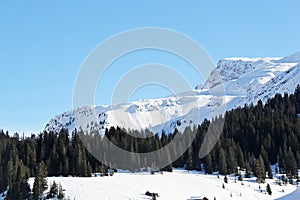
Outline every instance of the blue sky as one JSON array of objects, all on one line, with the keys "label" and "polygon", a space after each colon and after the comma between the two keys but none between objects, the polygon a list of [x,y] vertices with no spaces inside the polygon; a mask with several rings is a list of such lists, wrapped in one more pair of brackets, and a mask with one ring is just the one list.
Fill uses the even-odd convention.
[{"label": "blue sky", "polygon": [[[162,27],[176,30],[191,37],[204,47],[215,63],[221,58],[243,56],[249,57],[284,56],[300,50],[300,25],[300,1],[296,0],[278,1],[262,1],[254,0],[245,2],[241,1],[174,1],[161,1],[157,0],[147,1],[60,1],[0,1],[0,72],[1,80],[0,89],[1,93],[0,104],[0,127],[11,132],[15,131],[28,133],[32,131],[41,131],[49,120],[54,116],[72,108],[72,95],[75,78],[81,64],[95,46],[109,37],[122,31],[135,28],[148,27]],[[137,54],[124,60],[119,66],[125,65],[130,68],[136,65],[151,62],[161,62],[172,66],[189,78],[192,85],[203,81],[196,77],[186,64],[167,54],[156,52]],[[105,79],[106,83],[98,85],[96,104],[108,104],[112,86],[122,72],[116,66],[114,71]],[[131,99],[147,98],[163,96],[170,94],[168,90],[154,86],[150,86],[136,92]]]}]

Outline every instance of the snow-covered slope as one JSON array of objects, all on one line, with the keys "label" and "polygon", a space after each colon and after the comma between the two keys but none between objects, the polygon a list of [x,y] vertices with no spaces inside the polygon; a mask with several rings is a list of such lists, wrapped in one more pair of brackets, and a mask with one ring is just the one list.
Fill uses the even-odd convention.
[{"label": "snow-covered slope", "polygon": [[[226,90],[226,94],[238,97],[241,97],[240,102],[232,107],[241,106],[245,103],[255,103],[259,100],[266,102],[267,99],[272,97],[277,93],[293,93],[297,85],[300,84],[300,53],[295,53],[295,54],[282,58],[229,58],[220,60],[216,68],[212,73],[203,88],[207,89],[211,89],[218,86],[222,81]],[[230,105],[227,109],[231,109]]]},{"label": "snow-covered slope", "polygon": [[300,198],[300,187],[298,187],[295,191],[290,194],[289,194],[277,199],[278,200],[295,200]]},{"label": "snow-covered slope", "polygon": [[[281,199],[297,200],[299,196],[296,196],[298,191],[295,185],[285,185],[279,186],[276,182],[277,178],[271,179],[267,179],[265,184],[258,184],[255,177],[250,178],[246,178],[242,181],[235,181],[236,177],[232,175],[228,175],[228,185],[224,183],[224,176],[210,175],[206,175],[202,172],[179,170],[175,170],[171,173],[168,173],[151,175],[149,172],[131,173],[116,173],[110,177],[47,177],[49,185],[54,181],[62,185],[65,190],[65,195],[66,199],[71,199],[82,200],[89,199],[112,200],[142,200],[150,200],[153,199],[145,195],[146,191],[158,193],[158,200],[182,200],[193,199],[192,196],[205,197],[211,200],[215,199],[220,200],[270,200],[279,198],[290,193],[291,196],[284,197]],[[272,194],[271,196],[266,193],[266,187],[267,183],[271,185]],[[32,188],[34,178],[30,178],[29,182]],[[223,183],[226,188],[222,188]]]},{"label": "snow-covered slope", "polygon": [[300,52],[297,52],[289,56],[283,58],[277,61],[274,62],[283,63],[299,63],[300,61]]},{"label": "snow-covered slope", "polygon": [[[218,114],[222,114],[227,110],[250,103],[256,104],[259,99],[266,103],[267,99],[272,97],[277,93],[293,93],[297,85],[300,84],[300,51],[294,54],[283,58],[229,58],[223,59],[218,62],[217,66],[203,86],[195,90],[172,96],[159,99],[152,99],[108,106],[88,106],[75,109],[54,117],[45,127],[45,131],[58,131],[62,128],[66,128],[70,131],[80,127],[85,131],[100,130],[100,132],[112,126],[118,126],[126,129],[139,130],[147,128],[154,132],[160,132],[164,130],[171,133],[175,127],[181,131],[187,126],[201,123],[204,118],[210,119]],[[220,93],[217,91],[225,91]]]}]

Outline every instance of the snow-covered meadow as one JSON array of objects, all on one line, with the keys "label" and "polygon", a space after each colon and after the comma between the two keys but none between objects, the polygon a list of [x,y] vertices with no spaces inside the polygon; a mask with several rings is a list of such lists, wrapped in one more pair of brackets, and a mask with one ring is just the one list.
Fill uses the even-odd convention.
[{"label": "snow-covered meadow", "polygon": [[[277,178],[271,179],[266,179],[266,183],[262,184],[258,184],[255,177],[248,179],[244,178],[243,181],[238,181],[236,176],[228,176],[228,184],[224,182],[224,176],[210,175],[206,175],[201,172],[181,170],[175,170],[171,173],[167,172],[159,173],[152,175],[148,172],[132,173],[128,172],[120,173],[116,173],[112,176],[102,177],[48,177],[49,184],[54,181],[61,184],[65,191],[65,195],[66,199],[86,200],[87,199],[114,200],[131,200],[152,199],[144,194],[146,191],[158,193],[159,197],[156,199],[165,200],[186,200],[192,197],[207,197],[208,199],[237,200],[252,200],[256,199],[263,200],[277,199],[286,195],[292,194],[281,200],[290,200],[299,198],[300,189],[297,186],[288,184],[280,186],[276,183]],[[272,195],[266,194],[266,186],[268,182],[272,190]],[[33,185],[33,177],[28,181]],[[225,189],[221,186],[224,184]]]}]

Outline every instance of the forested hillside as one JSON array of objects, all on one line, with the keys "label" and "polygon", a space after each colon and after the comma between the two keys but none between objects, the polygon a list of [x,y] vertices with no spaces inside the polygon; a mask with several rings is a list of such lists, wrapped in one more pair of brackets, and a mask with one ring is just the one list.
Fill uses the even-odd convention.
[{"label": "forested hillside", "polygon": [[[188,128],[182,133],[175,132],[171,134],[162,133],[161,137],[148,131],[140,133],[134,130],[134,134],[150,134],[154,136],[143,139],[134,137],[125,130],[117,127],[106,130],[105,134],[110,141],[128,151],[141,152],[149,152],[158,149],[167,144],[178,134],[182,137],[186,134],[197,134],[190,148],[178,159],[172,163],[172,167],[184,167],[188,170],[204,170],[208,174],[218,170],[220,174],[239,174],[238,167],[246,170],[246,176],[254,175],[258,177],[258,182],[263,182],[266,177],[272,178],[271,165],[279,163],[277,170],[287,174],[286,181],[298,178],[297,169],[300,165],[300,88],[299,85],[293,95],[277,95],[264,105],[259,101],[256,106],[249,105],[226,112],[224,128],[220,138],[211,152],[203,159],[198,159],[198,153],[210,123],[215,123],[205,120],[199,127]],[[7,191],[7,187],[12,188],[7,195],[17,195],[20,200],[26,198],[30,190],[27,181],[29,176],[37,176],[41,174],[49,176],[69,175],[76,176],[90,176],[94,172],[100,172],[107,176],[109,163],[100,163],[88,152],[79,137],[84,134],[79,130],[69,134],[66,130],[62,130],[58,133],[46,132],[26,138],[15,133],[12,137],[9,133],[0,132],[0,192]],[[154,160],[141,160],[137,158],[123,158],[128,162],[140,162],[142,166],[156,169]],[[92,135],[85,136],[95,141],[97,145],[102,145],[100,137],[96,132]],[[172,168],[170,165],[163,169],[171,172]],[[174,150],[182,148],[180,142]],[[128,170],[135,171],[141,170],[134,167]]]}]

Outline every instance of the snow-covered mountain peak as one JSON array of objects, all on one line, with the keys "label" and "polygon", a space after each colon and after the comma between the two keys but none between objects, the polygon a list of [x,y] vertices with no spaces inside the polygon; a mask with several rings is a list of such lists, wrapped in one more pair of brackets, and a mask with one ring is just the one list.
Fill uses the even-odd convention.
[{"label": "snow-covered mountain peak", "polygon": [[[249,84],[257,83],[262,85],[268,82],[278,74],[289,69],[297,64],[297,62],[289,62],[294,61],[298,58],[298,53],[282,58],[269,57],[265,58],[228,58],[220,60],[203,87],[203,89],[210,89],[220,84],[221,83],[226,84],[226,91],[232,91],[235,89],[232,87],[243,89],[241,88],[247,89],[249,86]],[[240,89],[238,92],[242,92]],[[300,59],[300,53],[299,56]]]},{"label": "snow-covered mountain peak", "polygon": [[[220,60],[208,79],[202,87],[197,87],[196,90],[184,92],[180,94],[159,99],[147,99],[139,101],[108,106],[88,106],[75,109],[54,117],[46,126],[44,130],[58,132],[63,128],[67,129],[71,132],[76,128],[81,128],[87,132],[98,130],[103,133],[106,128],[119,126],[120,127],[133,130],[149,129],[154,132],[166,131],[167,133],[172,132],[176,127],[179,131],[183,131],[185,127],[196,125],[202,122],[205,118],[210,119],[231,109],[251,103],[256,104],[258,100],[266,101],[277,93],[293,93],[297,85],[300,84],[300,64],[296,62],[300,57],[300,52],[283,58],[228,58]],[[226,90],[221,96],[215,92],[223,86]]]}]

